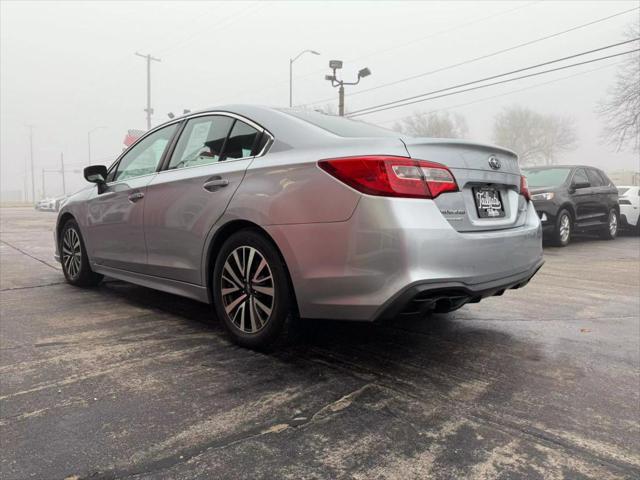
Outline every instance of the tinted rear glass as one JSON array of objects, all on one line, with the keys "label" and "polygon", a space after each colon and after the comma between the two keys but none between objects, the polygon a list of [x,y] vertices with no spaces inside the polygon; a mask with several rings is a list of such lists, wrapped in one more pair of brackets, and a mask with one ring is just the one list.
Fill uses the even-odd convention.
[{"label": "tinted rear glass", "polygon": [[313,111],[291,110],[282,110],[286,113],[337,135],[344,137],[393,137],[397,138],[402,134],[363,122],[351,120],[343,117],[328,115]]},{"label": "tinted rear glass", "polygon": [[542,168],[538,169],[523,169],[523,174],[526,176],[529,187],[535,188],[544,187],[551,187],[560,185],[565,182],[570,171],[570,168]]}]

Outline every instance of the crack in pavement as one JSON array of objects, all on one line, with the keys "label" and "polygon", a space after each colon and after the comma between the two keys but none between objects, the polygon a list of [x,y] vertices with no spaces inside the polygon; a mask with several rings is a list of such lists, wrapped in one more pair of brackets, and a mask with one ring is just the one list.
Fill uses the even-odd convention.
[{"label": "crack in pavement", "polygon": [[25,290],[29,289],[40,288],[64,284],[67,282],[63,281],[59,281],[61,282],[56,282],[38,285],[29,286],[13,287],[6,288],[2,289],[0,289],[0,292],[4,292],[20,290]]},{"label": "crack in pavement", "polygon": [[6,241],[7,240],[0,239],[0,242],[3,243],[11,248],[12,248],[21,253],[47,266],[56,270],[57,271],[59,271],[59,268],[33,255]]}]

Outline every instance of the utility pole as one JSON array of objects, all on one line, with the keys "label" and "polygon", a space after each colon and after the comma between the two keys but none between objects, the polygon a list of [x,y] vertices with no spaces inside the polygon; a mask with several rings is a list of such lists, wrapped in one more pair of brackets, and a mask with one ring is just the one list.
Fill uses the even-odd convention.
[{"label": "utility pole", "polygon": [[144,111],[146,112],[147,125],[147,129],[150,130],[151,128],[151,117],[153,110],[151,107],[151,61],[156,61],[160,63],[161,59],[153,57],[149,54],[145,55],[135,52],[135,55],[146,59],[147,67],[147,107]]},{"label": "utility pole", "polygon": [[43,167],[42,172],[42,198],[44,198],[46,197],[45,188],[45,170]]},{"label": "utility pole", "polygon": [[372,73],[368,68],[364,68],[359,71],[357,79],[355,82],[347,82],[338,79],[336,71],[342,68],[343,62],[339,60],[332,60],[329,62],[329,66],[333,71],[333,75],[325,75],[325,80],[330,81],[333,87],[339,87],[339,115],[344,117],[344,85],[358,85],[362,77],[363,78],[368,76]]},{"label": "utility pole", "polygon": [[33,125],[28,125],[29,130],[30,152],[31,177],[31,188],[32,196],[31,198],[33,203],[35,203],[35,175],[34,168],[33,145]]},{"label": "utility pole", "polygon": [[63,191],[63,195],[66,195],[65,173],[64,166],[64,159],[62,151],[60,157],[61,165],[62,183]]},{"label": "utility pole", "polygon": [[24,172],[23,179],[24,199],[25,204],[28,200],[28,165],[26,157],[24,159]]}]

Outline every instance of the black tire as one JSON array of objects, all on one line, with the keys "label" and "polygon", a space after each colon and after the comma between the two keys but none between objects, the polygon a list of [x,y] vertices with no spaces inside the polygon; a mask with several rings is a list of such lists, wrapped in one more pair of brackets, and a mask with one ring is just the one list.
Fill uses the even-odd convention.
[{"label": "black tire", "polygon": [[234,342],[244,347],[255,349],[265,349],[284,339],[294,318],[294,302],[286,267],[275,245],[259,231],[252,229],[243,229],[231,235],[223,244],[218,254],[213,271],[212,296],[215,310]]},{"label": "black tire", "polygon": [[565,247],[570,243],[573,230],[573,219],[569,211],[562,209],[556,217],[555,227],[552,233],[552,237],[551,239],[554,245],[560,247]]},{"label": "black tire", "polygon": [[610,209],[607,219],[607,223],[600,232],[600,238],[607,240],[612,240],[616,238],[618,233],[620,223],[619,218],[618,212],[614,209]]},{"label": "black tire", "polygon": [[[91,269],[83,239],[79,227],[75,220],[70,219],[62,227],[59,240],[59,250],[63,273],[67,282],[75,286],[84,287],[90,287],[98,285],[103,280],[103,275],[96,273]],[[72,251],[67,247],[72,245]],[[77,243],[72,240],[77,238]],[[70,256],[67,252],[71,252]]]}]

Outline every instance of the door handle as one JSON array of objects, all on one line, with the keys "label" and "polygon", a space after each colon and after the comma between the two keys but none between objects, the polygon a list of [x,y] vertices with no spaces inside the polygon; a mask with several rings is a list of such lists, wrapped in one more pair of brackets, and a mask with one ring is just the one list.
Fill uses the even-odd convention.
[{"label": "door handle", "polygon": [[212,192],[217,190],[228,185],[229,183],[230,182],[226,179],[220,178],[216,178],[209,180],[203,184],[203,188],[208,191]]},{"label": "door handle", "polygon": [[143,198],[144,197],[144,193],[140,192],[136,192],[129,195],[128,198],[130,202],[134,203]]}]

